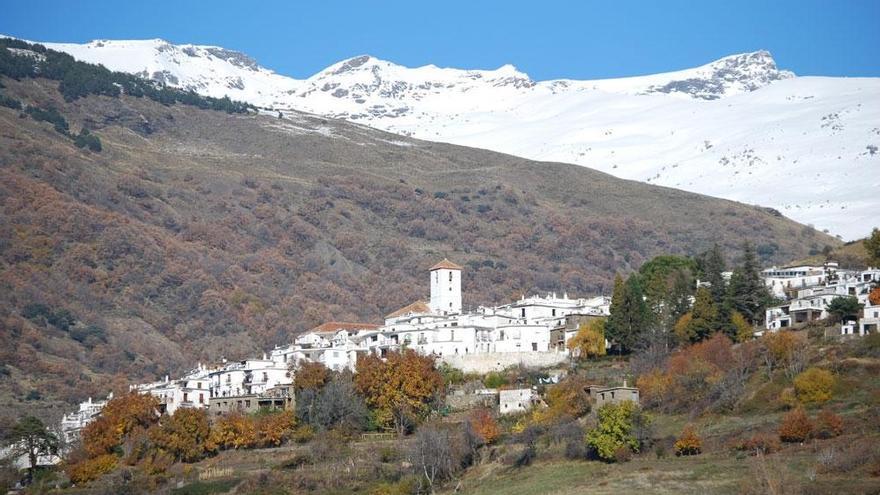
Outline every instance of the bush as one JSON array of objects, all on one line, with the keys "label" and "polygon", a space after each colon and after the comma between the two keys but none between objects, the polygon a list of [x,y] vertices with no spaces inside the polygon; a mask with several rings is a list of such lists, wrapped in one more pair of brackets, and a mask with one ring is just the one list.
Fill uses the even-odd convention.
[{"label": "bush", "polygon": [[0,94],[0,106],[1,106],[16,110],[20,110],[22,107],[21,103],[17,100],[6,95]]},{"label": "bush", "polygon": [[614,462],[619,463],[623,463],[628,462],[632,459],[633,451],[629,447],[625,446],[619,446],[614,452]]},{"label": "bush", "polygon": [[832,373],[823,369],[813,367],[806,370],[795,377],[794,381],[795,391],[800,402],[806,404],[817,404],[826,402],[832,398],[832,390],[835,383],[835,379]]},{"label": "bush", "polygon": [[296,469],[306,465],[312,464],[313,460],[311,455],[307,453],[297,453],[292,457],[284,461],[278,465],[278,468],[283,469]]},{"label": "bush", "polygon": [[674,444],[674,448],[676,456],[684,456],[697,455],[701,453],[702,441],[691,425],[687,425],[684,429],[681,435]]},{"label": "bush", "polygon": [[473,431],[485,445],[494,443],[500,434],[500,429],[491,411],[483,408],[473,410],[468,420]]},{"label": "bush", "polygon": [[844,427],[842,417],[827,410],[823,410],[819,414],[817,418],[816,433],[816,437],[825,439],[838,436],[842,434]]},{"label": "bush", "polygon": [[516,454],[514,458],[513,465],[518,468],[529,466],[533,461],[537,455],[536,449],[533,444],[527,444],[523,450]]},{"label": "bush", "polygon": [[315,435],[314,429],[308,425],[301,425],[296,427],[291,434],[291,438],[295,443],[302,444],[307,443],[313,439]]},{"label": "bush", "polygon": [[89,129],[83,128],[73,141],[75,145],[80,148],[87,148],[92,151],[97,152],[102,151],[102,145],[100,139],[96,136],[90,133]]},{"label": "bush", "polygon": [[810,438],[814,428],[814,426],[805,412],[803,408],[800,407],[791,411],[784,416],[779,431],[780,439],[784,442],[788,442],[792,443],[803,442]]},{"label": "bush", "polygon": [[624,448],[633,451],[639,451],[639,443],[634,433],[634,420],[636,413],[636,405],[629,400],[621,403],[604,405],[598,411],[598,426],[587,433],[586,438],[588,446],[595,451],[599,458],[609,462],[614,461],[619,457],[618,450]]},{"label": "bush", "polygon": [[566,443],[565,448],[564,454],[565,458],[575,460],[583,459],[587,458],[588,452],[584,443],[578,440],[571,440]]},{"label": "bush", "polygon": [[776,452],[780,449],[780,443],[777,437],[769,434],[759,433],[733,445],[735,450],[747,452],[751,455],[755,455],[760,454],[764,455]]},{"label": "bush", "polygon": [[483,381],[484,385],[488,388],[495,389],[499,388],[507,384],[506,378],[501,373],[495,372],[488,372]]},{"label": "bush", "polygon": [[54,108],[50,107],[46,109],[32,106],[28,106],[25,112],[38,122],[43,121],[51,123],[56,131],[57,132],[66,136],[69,136],[69,125],[65,118]]}]

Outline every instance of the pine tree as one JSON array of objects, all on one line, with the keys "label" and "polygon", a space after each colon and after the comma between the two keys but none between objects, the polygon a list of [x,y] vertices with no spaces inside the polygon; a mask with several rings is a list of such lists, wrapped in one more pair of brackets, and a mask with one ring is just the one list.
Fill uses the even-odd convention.
[{"label": "pine tree", "polygon": [[869,262],[872,266],[880,266],[880,229],[874,228],[871,234],[864,242],[864,246],[868,254]]},{"label": "pine tree", "polygon": [[616,279],[610,311],[610,315],[606,324],[606,334],[611,342],[617,345],[620,351],[632,351],[641,341],[641,336],[652,322],[651,313],[645,300],[638,274],[633,274],[624,283]]},{"label": "pine tree", "polygon": [[733,311],[739,312],[750,324],[756,324],[763,320],[764,309],[770,298],[769,293],[760,276],[758,264],[753,246],[747,240],[743,246],[743,263],[734,270],[729,287],[730,307]]},{"label": "pine tree", "polygon": [[677,336],[682,343],[691,343],[698,342],[707,338],[713,334],[717,329],[716,324],[718,318],[717,313],[717,308],[712,298],[711,291],[704,287],[697,289],[693,309],[688,315],[677,324],[675,329]]},{"label": "pine tree", "polygon": [[701,267],[703,272],[702,277],[703,281],[711,283],[710,289],[713,300],[716,305],[722,304],[726,296],[726,286],[724,278],[722,274],[726,269],[726,263],[721,249],[719,245],[715,244],[708,252],[704,253]]}]

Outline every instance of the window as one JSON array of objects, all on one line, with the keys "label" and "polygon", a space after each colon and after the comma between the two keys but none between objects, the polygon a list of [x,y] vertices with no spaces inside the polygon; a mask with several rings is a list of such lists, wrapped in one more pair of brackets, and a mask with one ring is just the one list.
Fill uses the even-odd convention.
[{"label": "window", "polygon": [[204,404],[204,395],[205,394],[201,393],[199,395],[199,404]]},{"label": "window", "polygon": [[537,347],[537,343],[534,343],[533,341],[532,346],[532,351],[536,351],[538,350]]},{"label": "window", "polygon": [[449,274],[449,281],[452,282],[453,280],[453,272],[450,271]]},{"label": "window", "polygon": [[268,381],[268,377],[267,372],[263,372],[263,380],[264,382]]},{"label": "window", "polygon": [[455,340],[455,331],[453,330],[451,330],[450,335],[450,340]]},{"label": "window", "polygon": [[183,402],[187,402],[188,400],[188,393],[184,392],[183,395]]},{"label": "window", "polygon": [[556,315],[556,310],[555,308],[551,310],[551,316],[555,317]]},{"label": "window", "polygon": [[526,316],[526,312],[525,308],[521,308],[521,317],[525,317]]}]

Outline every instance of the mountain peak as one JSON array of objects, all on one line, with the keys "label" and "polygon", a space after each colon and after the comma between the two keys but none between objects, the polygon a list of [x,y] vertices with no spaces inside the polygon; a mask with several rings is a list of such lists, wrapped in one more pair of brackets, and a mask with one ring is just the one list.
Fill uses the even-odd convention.
[{"label": "mountain peak", "polygon": [[700,67],[670,74],[673,78],[666,83],[651,86],[645,91],[649,93],[679,93],[698,99],[713,100],[732,95],[757,90],[774,81],[796,77],[793,72],[778,69],[775,61],[769,51],[760,50],[727,56]]}]

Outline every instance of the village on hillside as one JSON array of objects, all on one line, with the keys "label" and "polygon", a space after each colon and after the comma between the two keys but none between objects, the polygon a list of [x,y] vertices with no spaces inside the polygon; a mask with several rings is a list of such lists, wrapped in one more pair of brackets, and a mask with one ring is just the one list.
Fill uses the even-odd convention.
[{"label": "village on hillside", "polygon": [[[412,349],[466,372],[488,373],[512,366],[545,367],[561,364],[571,357],[570,343],[584,323],[609,316],[610,296],[572,299],[567,294],[523,297],[518,301],[495,307],[480,307],[471,312],[463,311],[461,287],[462,267],[446,259],[429,268],[430,300],[417,301],[385,316],[384,324],[330,321],[296,337],[291,344],[277,347],[259,357],[210,365],[200,363],[183,376],[130,386],[130,390],[157,397],[165,414],[172,414],[181,407],[205,409],[212,415],[294,408],[293,376],[302,363],[320,363],[331,370],[355,370],[360,355],[385,356],[388,352]],[[852,270],[840,269],[834,261],[818,266],[771,267],[760,272],[765,286],[782,304],[766,309],[765,329],[755,332],[755,336],[829,317],[835,297],[851,297],[859,303],[834,329],[843,338],[877,333],[880,326],[880,304],[870,302],[869,293],[880,280],[880,269]],[[499,414],[522,412],[541,404],[541,398],[531,388],[521,389],[453,391],[446,400],[458,404],[488,404]],[[94,401],[90,398],[62,420],[61,429],[66,442],[74,442],[82,429],[99,415],[106,400]],[[610,382],[604,386],[590,386],[589,395],[597,400],[638,400],[638,388]],[[732,272],[723,272],[724,280],[729,280]],[[710,286],[709,282],[696,281],[698,286]],[[614,344],[606,339],[605,346],[608,350]]]}]

